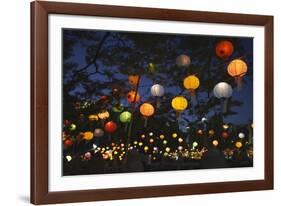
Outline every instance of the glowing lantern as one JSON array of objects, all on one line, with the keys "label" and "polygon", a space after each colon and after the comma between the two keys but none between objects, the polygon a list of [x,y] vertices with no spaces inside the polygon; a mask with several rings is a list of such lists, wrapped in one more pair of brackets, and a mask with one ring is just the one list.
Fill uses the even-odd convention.
[{"label": "glowing lantern", "polygon": [[149,142],[152,143],[154,142],[154,139],[150,138],[152,139],[149,139]]},{"label": "glowing lantern", "polygon": [[147,68],[148,72],[148,73],[152,74],[156,71],[156,67],[153,63],[149,63]]},{"label": "glowing lantern", "polygon": [[178,141],[180,143],[182,143],[184,141],[183,138],[179,138]]},{"label": "glowing lantern", "polygon": [[167,153],[170,152],[171,149],[168,147],[166,147],[165,150]]},{"label": "glowing lantern", "polygon": [[223,133],[222,131],[222,137],[225,139],[229,137],[229,136],[228,132],[224,131]]},{"label": "glowing lantern", "polygon": [[73,145],[73,141],[70,139],[68,139],[64,141],[64,145],[67,147],[71,147]]},{"label": "glowing lantern", "polygon": [[226,59],[232,55],[234,48],[233,49],[233,44],[229,41],[220,41],[216,46],[216,53],[218,57],[222,59]]},{"label": "glowing lantern", "polygon": [[188,105],[188,102],[186,98],[182,96],[178,96],[173,98],[171,103],[172,107],[176,110],[177,114],[178,116],[178,114],[186,109]]},{"label": "glowing lantern", "polygon": [[238,137],[242,139],[245,138],[245,134],[241,132],[238,134]]},{"label": "glowing lantern", "polygon": [[107,119],[110,115],[108,111],[105,111],[98,113],[98,117],[102,120],[103,120]]},{"label": "glowing lantern", "polygon": [[70,162],[72,159],[73,158],[69,155],[68,155],[65,157],[68,162]]},{"label": "glowing lantern", "polygon": [[149,147],[147,146],[146,147],[145,145],[144,150],[146,153],[149,149]]},{"label": "glowing lantern", "polygon": [[143,103],[140,107],[140,113],[142,114],[145,119],[145,128],[147,125],[147,121],[149,117],[153,115],[155,110],[153,106],[149,103]]},{"label": "glowing lantern", "polygon": [[223,129],[227,130],[229,127],[229,125],[228,124],[224,124],[222,125]]},{"label": "glowing lantern", "polygon": [[209,135],[212,136],[215,134],[214,130],[212,129],[210,130],[209,131]]},{"label": "glowing lantern", "polygon": [[196,147],[199,146],[197,145],[199,144],[195,141],[195,143],[194,141],[192,145],[194,149]]},{"label": "glowing lantern", "polygon": [[76,125],[75,124],[71,124],[69,128],[70,131],[74,131],[76,129]]},{"label": "glowing lantern", "polygon": [[162,134],[158,137],[160,137],[160,139],[164,139],[166,137]]},{"label": "glowing lantern", "polygon": [[117,127],[116,123],[112,121],[110,121],[106,123],[105,126],[105,131],[111,134],[112,133],[114,133],[116,131]]},{"label": "glowing lantern", "polygon": [[247,70],[247,65],[243,60],[239,59],[234,59],[236,60],[231,61],[228,66],[227,69],[229,75],[235,78],[236,84],[237,82],[238,89],[241,89],[242,85],[242,77],[246,74]]},{"label": "glowing lantern", "polygon": [[218,140],[213,140],[212,143],[215,147],[218,146],[219,143]]},{"label": "glowing lantern", "polygon": [[203,130],[201,129],[200,129],[196,132],[200,135],[204,134],[203,133]]},{"label": "glowing lantern", "polygon": [[134,103],[139,101],[140,100],[140,96],[139,93],[138,93],[134,91],[130,91],[127,95],[127,99],[129,103]]},{"label": "glowing lantern", "polygon": [[168,143],[167,140],[163,140],[163,144],[166,145]]},{"label": "glowing lantern", "polygon": [[191,96],[194,96],[195,94],[195,90],[199,87],[200,83],[199,78],[198,78],[194,75],[190,75],[186,77],[183,82],[184,87],[187,89]]},{"label": "glowing lantern", "polygon": [[172,136],[172,138],[176,138],[177,137],[177,133],[173,133]]},{"label": "glowing lantern", "polygon": [[126,111],[125,111],[121,113],[119,118],[121,122],[126,123],[127,123],[131,121],[131,118],[132,114],[130,112]]},{"label": "glowing lantern", "polygon": [[140,76],[138,75],[129,75],[128,78],[129,83],[133,86],[135,87],[135,85],[136,87],[140,79]]},{"label": "glowing lantern", "polygon": [[243,146],[241,142],[239,142],[239,141],[235,143],[235,146],[239,149]]},{"label": "glowing lantern", "polygon": [[84,132],[84,134],[83,138],[88,141],[93,139],[94,135],[91,131],[86,131],[88,132]]},{"label": "glowing lantern", "polygon": [[89,121],[96,121],[100,118],[96,115],[94,114],[88,116]]},{"label": "glowing lantern", "polygon": [[179,55],[176,59],[176,63],[178,67],[187,67],[191,64],[191,60],[189,56],[182,54],[183,55]]},{"label": "glowing lantern", "polygon": [[102,137],[104,135],[104,131],[100,128],[96,128],[94,131],[94,136],[97,137]]},{"label": "glowing lantern", "polygon": [[151,94],[156,97],[160,97],[164,95],[164,87],[162,85],[158,84],[154,84],[151,88]]},{"label": "glowing lantern", "polygon": [[214,96],[218,98],[223,100],[223,113],[226,113],[227,109],[227,99],[232,96],[232,89],[231,85],[227,84],[229,83],[223,82],[219,82],[221,83],[216,84],[213,90]]},{"label": "glowing lantern", "polygon": [[122,112],[124,109],[124,107],[122,105],[118,104],[116,105],[112,108],[112,110],[113,112],[118,113]]}]

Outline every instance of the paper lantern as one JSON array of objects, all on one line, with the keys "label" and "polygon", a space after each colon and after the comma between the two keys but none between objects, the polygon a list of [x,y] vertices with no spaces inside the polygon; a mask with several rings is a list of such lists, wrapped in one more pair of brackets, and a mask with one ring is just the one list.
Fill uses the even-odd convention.
[{"label": "paper lantern", "polygon": [[132,114],[130,112],[126,111],[125,111],[121,113],[119,117],[120,121],[124,123],[127,123],[131,121],[131,118]]},{"label": "paper lantern", "polygon": [[89,121],[97,121],[99,119],[98,115],[92,114],[88,116]]},{"label": "paper lantern", "polygon": [[69,128],[70,131],[72,131],[76,130],[76,125],[72,123]]},{"label": "paper lantern", "polygon": [[218,146],[219,143],[218,140],[213,140],[212,143],[215,147]]},{"label": "paper lantern", "polygon": [[192,145],[194,149],[196,147],[199,146],[197,145],[199,144],[195,141],[195,143],[194,141]]},{"label": "paper lantern", "polygon": [[208,134],[209,132],[209,136],[213,136],[215,133],[216,132],[212,129],[210,130],[209,130]]},{"label": "paper lantern", "polygon": [[83,138],[88,141],[93,139],[94,135],[91,131],[86,131],[88,132],[84,132],[84,134]]},{"label": "paper lantern", "polygon": [[176,59],[176,63],[178,67],[187,67],[191,64],[191,60],[189,56],[182,54],[183,55],[179,55]]},{"label": "paper lantern", "polygon": [[73,158],[69,155],[68,155],[65,157],[68,162],[70,162],[72,159]]},{"label": "paper lantern", "polygon": [[228,66],[227,69],[229,75],[235,78],[236,84],[237,82],[238,89],[241,89],[242,87],[242,78],[247,72],[247,65],[243,60],[239,59],[234,59],[236,60],[231,61]]},{"label": "paper lantern", "polygon": [[94,131],[94,136],[97,137],[102,137],[104,135],[104,131],[100,128],[96,128]]},{"label": "paper lantern", "polygon": [[128,78],[129,84],[131,84],[133,86],[137,86],[138,82],[139,82],[140,76],[138,75],[129,75]]},{"label": "paper lantern", "polygon": [[238,137],[242,139],[245,138],[245,134],[241,132],[238,134]]},{"label": "paper lantern", "polygon": [[166,152],[170,152],[171,149],[168,147],[166,147],[165,150]]},{"label": "paper lantern", "polygon": [[229,136],[228,132],[224,131],[225,132],[221,132],[223,133],[221,134],[224,139],[228,138]]},{"label": "paper lantern", "polygon": [[103,120],[107,119],[110,115],[108,111],[103,111],[99,113],[98,112],[98,117]]},{"label": "paper lantern", "polygon": [[186,98],[182,96],[176,96],[178,97],[174,97],[172,100],[171,104],[174,109],[178,112],[182,112],[183,111],[187,108],[188,104],[188,102]]},{"label": "paper lantern", "polygon": [[199,87],[200,83],[199,78],[198,78],[194,75],[190,75],[186,77],[183,82],[184,87],[188,90],[189,93],[190,91],[191,96],[194,96],[195,92],[195,90]]},{"label": "paper lantern", "polygon": [[134,103],[139,101],[140,100],[140,96],[139,93],[138,93],[134,91],[130,91],[127,95],[127,99],[129,103]]},{"label": "paper lantern", "polygon": [[222,104],[223,113],[226,113],[227,109],[227,99],[232,96],[232,89],[231,85],[227,84],[229,83],[223,82],[219,82],[221,83],[216,84],[213,90],[214,96],[218,98],[223,100],[223,106]]},{"label": "paper lantern", "polygon": [[236,148],[240,149],[243,145],[242,144],[242,143],[238,141],[238,142],[235,143]]},{"label": "paper lantern", "polygon": [[156,97],[160,97],[164,95],[164,87],[162,85],[158,84],[154,84],[151,88],[151,94]]},{"label": "paper lantern", "polygon": [[112,106],[112,111],[116,113],[119,113],[123,111],[124,109],[124,107],[122,105],[119,104],[115,105],[113,108]]},{"label": "paper lantern", "polygon": [[233,44],[229,41],[227,41],[223,40],[225,41],[220,41],[216,46],[216,54],[219,58],[224,59],[226,59],[232,55],[234,49]]},{"label": "paper lantern", "polygon": [[111,134],[112,133],[114,133],[116,131],[117,127],[116,123],[112,121],[110,121],[106,123],[105,126],[105,131]]},{"label": "paper lantern", "polygon": [[153,115],[155,110],[154,111],[154,107],[149,103],[143,103],[140,107],[140,113],[145,117],[149,117]]},{"label": "paper lantern", "polygon": [[71,147],[73,145],[73,141],[70,139],[68,139],[64,141],[64,145],[67,147]]}]

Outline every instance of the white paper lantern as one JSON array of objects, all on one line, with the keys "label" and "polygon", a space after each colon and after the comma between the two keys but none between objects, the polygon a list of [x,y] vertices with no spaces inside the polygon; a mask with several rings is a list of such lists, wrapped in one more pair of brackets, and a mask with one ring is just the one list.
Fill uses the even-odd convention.
[{"label": "white paper lantern", "polygon": [[226,113],[227,109],[228,98],[232,96],[232,89],[231,85],[227,84],[229,83],[223,82],[219,82],[221,83],[216,84],[213,90],[214,96],[220,99],[223,99],[222,106],[223,113]]},{"label": "white paper lantern", "polygon": [[100,137],[104,135],[104,131],[102,129],[98,128],[97,127],[94,131],[94,137]]},{"label": "white paper lantern", "polygon": [[191,60],[189,56],[182,54],[183,55],[179,55],[176,59],[176,63],[178,67],[187,67],[191,64]]},{"label": "white paper lantern", "polygon": [[213,90],[214,96],[218,98],[228,98],[232,96],[232,89],[231,85],[227,84],[229,83],[223,82],[219,82],[221,83],[216,84]]},{"label": "white paper lantern", "polygon": [[245,138],[245,134],[241,132],[238,134],[238,137],[242,139],[243,138]]},{"label": "white paper lantern", "polygon": [[162,85],[158,84],[154,84],[151,88],[151,93],[153,96],[160,97],[164,95],[164,87]]}]

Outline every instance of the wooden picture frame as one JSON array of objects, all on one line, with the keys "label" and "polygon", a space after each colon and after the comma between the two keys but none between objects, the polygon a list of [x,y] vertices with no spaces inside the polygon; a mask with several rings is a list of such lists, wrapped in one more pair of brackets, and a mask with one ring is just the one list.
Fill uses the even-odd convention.
[{"label": "wooden picture frame", "polygon": [[[107,200],[136,198],[155,197],[212,193],[245,191],[273,189],[273,80],[273,16],[268,16],[224,13],[206,12],[162,9],[96,5],[90,4],[64,3],[54,2],[36,1],[31,3],[31,202],[34,204],[44,204]],[[51,192],[48,189],[48,97],[48,14],[60,14],[90,16],[111,17],[160,20],[196,22],[248,25],[264,26],[265,32],[265,48],[264,52],[265,62],[264,66],[265,70],[264,82],[265,96],[264,109],[265,107],[265,131],[264,136],[265,140],[264,151],[264,180],[254,180],[227,182],[208,183],[142,187],[128,188],[100,189]]]}]

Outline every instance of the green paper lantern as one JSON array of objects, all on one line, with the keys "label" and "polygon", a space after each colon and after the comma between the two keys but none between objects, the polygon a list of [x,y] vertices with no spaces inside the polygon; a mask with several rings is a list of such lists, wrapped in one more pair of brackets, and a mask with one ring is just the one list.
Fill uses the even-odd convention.
[{"label": "green paper lantern", "polygon": [[119,119],[120,117],[120,121],[123,123],[127,123],[131,121],[132,114],[130,112],[126,111],[125,111],[121,113]]}]

